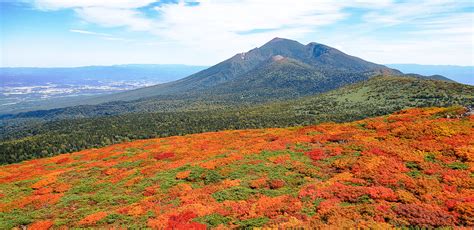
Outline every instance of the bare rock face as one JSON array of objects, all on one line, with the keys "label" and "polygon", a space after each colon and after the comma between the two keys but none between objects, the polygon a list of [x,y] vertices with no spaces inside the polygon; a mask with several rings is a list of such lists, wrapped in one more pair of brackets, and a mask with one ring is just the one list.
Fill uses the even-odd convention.
[{"label": "bare rock face", "polygon": [[275,61],[280,61],[284,59],[284,57],[280,55],[276,55],[272,57],[272,60]]}]

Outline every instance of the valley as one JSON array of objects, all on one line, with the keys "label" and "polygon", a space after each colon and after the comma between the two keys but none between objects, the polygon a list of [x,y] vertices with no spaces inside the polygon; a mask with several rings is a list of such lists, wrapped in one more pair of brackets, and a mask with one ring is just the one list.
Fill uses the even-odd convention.
[{"label": "valley", "polygon": [[58,108],[90,103],[94,104],[94,99],[99,95],[116,93],[154,85],[179,79],[205,68],[201,66],[171,65],[117,65],[113,66],[96,66],[60,68],[0,68],[0,114],[15,113],[36,110]]}]

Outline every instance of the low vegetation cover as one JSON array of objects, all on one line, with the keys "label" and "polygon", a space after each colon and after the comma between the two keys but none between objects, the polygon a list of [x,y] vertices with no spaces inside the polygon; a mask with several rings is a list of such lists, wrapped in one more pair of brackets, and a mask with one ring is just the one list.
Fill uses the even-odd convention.
[{"label": "low vegetation cover", "polygon": [[62,226],[75,227],[130,227],[141,228],[204,229],[210,227],[290,227],[317,226],[383,228],[410,226],[427,227],[460,226],[474,226],[474,148],[474,116],[469,116],[463,107],[445,108],[421,108],[405,110],[390,115],[341,124],[326,123],[315,126],[226,131],[134,141],[47,158],[32,160],[0,167],[0,229],[27,226],[33,229],[45,229]]}]

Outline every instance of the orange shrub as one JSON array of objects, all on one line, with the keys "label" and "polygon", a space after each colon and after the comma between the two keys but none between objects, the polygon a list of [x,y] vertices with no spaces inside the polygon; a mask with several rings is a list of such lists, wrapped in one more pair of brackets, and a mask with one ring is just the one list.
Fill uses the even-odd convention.
[{"label": "orange shrub", "polygon": [[91,214],[85,217],[78,222],[79,225],[85,225],[83,226],[93,225],[97,222],[99,221],[107,216],[107,213],[105,212],[96,212],[98,213]]}]

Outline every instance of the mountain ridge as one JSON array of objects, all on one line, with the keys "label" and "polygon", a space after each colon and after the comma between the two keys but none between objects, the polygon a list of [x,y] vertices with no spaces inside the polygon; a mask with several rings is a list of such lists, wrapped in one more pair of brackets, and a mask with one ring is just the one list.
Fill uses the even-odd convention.
[{"label": "mountain ridge", "polygon": [[296,41],[277,37],[273,39],[261,46],[242,53],[238,53],[227,59],[199,72],[173,82],[147,87],[140,89],[122,93],[115,94],[116,100],[132,100],[146,97],[150,97],[164,95],[174,95],[192,91],[209,89],[210,88],[242,76],[274,56],[278,55],[295,59],[314,67],[320,71],[327,75],[337,74],[341,75],[350,71],[359,75],[360,80],[363,80],[370,76],[382,74],[401,75],[402,73],[397,70],[391,69],[382,65],[368,62],[356,57],[348,55],[334,48],[317,43],[310,43],[304,45]]}]

